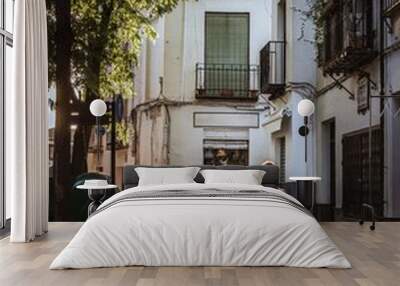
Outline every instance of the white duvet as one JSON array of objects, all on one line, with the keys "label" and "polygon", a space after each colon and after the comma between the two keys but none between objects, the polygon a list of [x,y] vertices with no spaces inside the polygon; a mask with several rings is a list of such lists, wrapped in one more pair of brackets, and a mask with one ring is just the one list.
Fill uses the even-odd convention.
[{"label": "white duvet", "polygon": [[106,267],[135,265],[156,266],[280,266],[350,268],[350,264],[313,217],[290,205],[260,199],[228,198],[159,198],[125,201],[113,204],[119,198],[133,192],[180,190],[204,191],[208,189],[227,190],[262,190],[296,202],[294,198],[278,190],[259,186],[223,184],[182,184],[133,188],[114,195],[99,207],[104,210],[89,218],[69,244],[51,264],[50,269]]}]

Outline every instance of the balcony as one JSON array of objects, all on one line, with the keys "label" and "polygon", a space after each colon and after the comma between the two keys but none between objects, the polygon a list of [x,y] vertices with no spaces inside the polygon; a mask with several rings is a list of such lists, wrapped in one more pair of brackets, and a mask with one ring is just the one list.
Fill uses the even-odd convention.
[{"label": "balcony", "polygon": [[396,11],[400,11],[400,0],[384,0],[384,12],[385,16],[392,16]]},{"label": "balcony", "polygon": [[325,31],[324,42],[320,49],[320,62],[322,65],[325,73],[337,74],[344,73],[350,73],[358,69],[372,61],[378,54],[375,48],[375,33],[373,23],[373,5],[372,0],[339,0],[328,6],[329,8],[325,13]]},{"label": "balcony", "polygon": [[286,43],[283,41],[269,41],[260,52],[260,65],[261,73],[260,77],[261,85],[261,92],[264,93],[271,94],[270,99],[272,99],[284,93],[286,81]]},{"label": "balcony", "polygon": [[259,65],[229,64],[208,64],[198,63],[196,66],[196,98],[201,99],[222,99],[245,100],[257,100],[257,96],[259,92]]}]

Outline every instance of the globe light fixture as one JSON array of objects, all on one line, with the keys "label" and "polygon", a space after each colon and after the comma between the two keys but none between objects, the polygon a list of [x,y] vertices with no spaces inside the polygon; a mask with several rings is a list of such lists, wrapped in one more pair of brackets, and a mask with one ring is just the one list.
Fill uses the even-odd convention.
[{"label": "globe light fixture", "polygon": [[102,117],[107,111],[107,107],[106,103],[102,100],[101,99],[97,99],[92,101],[89,108],[92,115],[96,117],[96,124],[97,144],[97,160],[96,164],[97,166],[97,170],[99,170],[100,154],[100,149],[101,143],[100,145],[101,140],[100,127],[100,117]]},{"label": "globe light fixture", "polygon": [[107,110],[107,106],[105,102],[104,101],[100,99],[95,99],[97,100],[93,100],[90,105],[90,111],[92,115],[96,117],[100,117],[104,115],[105,114]]},{"label": "globe light fixture", "polygon": [[305,117],[309,117],[310,116],[314,113],[315,109],[315,105],[314,104],[311,100],[307,99],[302,99],[298,104],[298,112],[301,116]]},{"label": "globe light fixture", "polygon": [[302,99],[298,104],[297,109],[300,116],[304,117],[304,125],[300,127],[298,131],[300,135],[305,137],[305,162],[307,162],[307,136],[309,132],[308,123],[308,117],[312,115],[313,114],[315,110],[315,106],[313,102],[311,100],[307,99]]}]

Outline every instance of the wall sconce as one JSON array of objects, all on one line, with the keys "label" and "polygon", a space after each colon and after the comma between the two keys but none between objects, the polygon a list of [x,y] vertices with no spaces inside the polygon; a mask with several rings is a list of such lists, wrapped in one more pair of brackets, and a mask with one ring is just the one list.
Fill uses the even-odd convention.
[{"label": "wall sconce", "polygon": [[300,135],[301,136],[305,137],[305,162],[307,162],[307,136],[309,132],[308,123],[308,117],[312,115],[313,114],[315,110],[315,106],[313,102],[308,99],[304,99],[299,102],[297,107],[299,115],[303,117],[304,117],[304,125],[300,127],[298,131]]},{"label": "wall sconce", "polygon": [[107,106],[105,102],[104,101],[100,99],[96,99],[91,102],[90,107],[90,111],[92,115],[96,117],[96,124],[97,144],[97,170],[99,170],[100,154],[100,143],[101,139],[100,128],[100,117],[101,117],[105,114],[107,110]]}]

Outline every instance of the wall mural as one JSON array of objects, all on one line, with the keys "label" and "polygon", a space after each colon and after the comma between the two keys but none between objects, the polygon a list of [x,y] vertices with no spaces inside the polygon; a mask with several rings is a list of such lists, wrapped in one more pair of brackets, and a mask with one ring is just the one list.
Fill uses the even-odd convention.
[{"label": "wall mural", "polygon": [[[335,5],[328,5],[334,17],[324,18],[323,7],[327,1],[299,1],[292,5],[284,5],[285,1],[259,0],[246,1],[236,0],[225,1],[205,0],[198,1],[102,0],[48,0],[49,75],[50,219],[56,221],[86,220],[89,201],[85,191],[78,191],[74,188],[86,178],[100,177],[121,186],[124,165],[176,166],[195,165],[251,165],[274,164],[280,167],[280,181],[289,193],[295,194],[296,184],[289,177],[318,176],[324,177],[318,184],[317,211],[329,219],[345,215],[344,206],[359,205],[366,200],[357,195],[357,202],[348,194],[357,192],[349,187],[343,187],[343,182],[365,182],[371,191],[372,180],[360,179],[356,175],[359,168],[345,174],[342,155],[352,149],[344,149],[344,137],[365,132],[371,126],[381,130],[371,144],[362,149],[359,160],[366,171],[371,164],[382,171],[381,178],[374,183],[374,204],[387,204],[376,208],[377,214],[389,217],[400,216],[399,200],[384,200],[398,197],[394,173],[398,170],[397,149],[389,150],[388,144],[398,145],[399,107],[399,92],[396,62],[387,60],[386,91],[394,99],[376,100],[381,93],[380,70],[377,55],[376,39],[363,42],[346,40],[355,32],[342,30],[334,40],[326,31],[331,22],[347,23],[353,21],[352,10]],[[370,29],[379,20],[369,21],[370,17],[376,17],[375,6],[369,4],[362,12],[356,25],[336,25],[336,29],[360,26],[360,31],[369,39],[376,36],[377,27]],[[98,118],[99,128],[88,107],[97,98],[106,102],[106,113]],[[355,52],[346,54],[345,59],[337,58],[343,45],[351,45]],[[342,80],[336,75],[349,72],[350,68],[357,72]],[[370,163],[368,155],[371,149],[380,159]],[[306,137],[299,135],[299,131],[306,122],[308,132]],[[313,41],[331,45],[318,49]],[[308,102],[312,108],[299,108],[301,102]],[[388,173],[394,181],[383,186]],[[299,35],[289,39],[285,35]],[[307,72],[302,68],[307,62]]]},{"label": "wall mural", "polygon": [[[175,30],[199,24],[176,22],[185,13],[179,0],[159,1],[60,1],[48,0],[49,83],[50,207],[50,220],[85,220],[88,201],[86,192],[72,190],[86,178],[94,178],[101,174],[107,179],[121,186],[123,166],[127,164],[158,165],[240,165],[259,164],[268,158],[263,148],[257,160],[250,161],[249,150],[256,144],[262,144],[265,140],[263,134],[251,135],[250,128],[260,129],[261,112],[255,108],[259,87],[258,58],[251,60],[250,54],[258,55],[258,49],[250,50],[250,13],[203,13],[203,19],[185,17],[187,21],[197,21],[207,26],[203,33],[189,32],[186,37],[196,36],[195,42],[206,41],[202,47],[198,46],[196,51],[186,51],[179,48],[189,39],[175,38]],[[99,98],[106,102],[108,112],[99,118],[100,128],[95,127],[96,120],[89,110],[90,102]],[[205,112],[213,116],[203,115],[201,128],[193,124],[179,126],[183,123],[191,123],[195,112]],[[261,30],[255,42],[264,45],[267,41],[267,33]],[[193,5],[193,11],[199,10],[199,2],[189,1],[186,5]],[[268,16],[266,10],[256,16],[260,21]],[[244,113],[236,108],[244,104]]]}]

